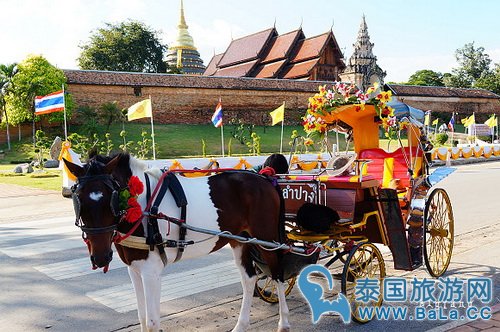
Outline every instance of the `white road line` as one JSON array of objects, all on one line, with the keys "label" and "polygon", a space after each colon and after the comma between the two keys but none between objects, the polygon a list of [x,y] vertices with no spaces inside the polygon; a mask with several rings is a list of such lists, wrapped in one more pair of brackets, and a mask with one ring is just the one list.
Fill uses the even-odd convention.
[{"label": "white road line", "polygon": [[22,222],[4,223],[0,223],[0,229],[3,228],[39,228],[50,224],[61,223],[67,225],[74,225],[75,220],[75,216],[66,216],[64,217],[58,217],[47,219],[38,219],[31,221]]},{"label": "white road line", "polygon": [[[161,279],[162,290],[161,291],[161,302],[164,302],[191,295],[240,282],[239,272],[235,265],[234,261],[230,260],[222,263],[213,264],[206,267],[176,273],[168,274]],[[125,284],[87,293],[86,295],[96,301],[120,313],[125,313],[136,309],[136,302],[135,295],[131,283]]]},{"label": "white road line", "polygon": [[70,249],[76,248],[84,246],[84,244],[80,236],[75,236],[77,237],[73,237],[62,239],[49,241],[30,243],[31,244],[13,246],[13,247],[0,248],[0,252],[2,252],[7,255],[14,258],[25,258],[31,256],[43,254]]},{"label": "white road line", "polygon": [[20,229],[4,229],[0,230],[0,245],[4,240],[9,242],[29,238],[41,236],[67,234],[73,236],[81,235],[81,231],[77,227],[73,225],[58,227],[50,228],[29,228],[18,230]]},{"label": "white road line", "polygon": [[[102,273],[102,270],[92,270],[90,260],[88,256],[84,258],[74,259],[50,264],[35,266],[34,268],[42,273],[55,280],[63,280],[90,274],[97,273]],[[125,267],[127,266],[118,258],[114,258],[109,266],[109,270],[113,270]]]}]

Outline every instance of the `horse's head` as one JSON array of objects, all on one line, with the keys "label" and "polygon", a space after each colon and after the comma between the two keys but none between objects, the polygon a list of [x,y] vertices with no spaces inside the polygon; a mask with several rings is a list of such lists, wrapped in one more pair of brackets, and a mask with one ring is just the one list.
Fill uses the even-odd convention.
[{"label": "horse's head", "polygon": [[63,159],[66,166],[71,173],[77,177],[77,182],[73,189],[73,200],[76,218],[76,225],[82,229],[82,236],[88,247],[91,261],[94,269],[99,268],[104,268],[105,273],[112,258],[112,247],[111,247],[120,216],[119,205],[119,190],[124,187],[123,182],[119,177],[113,175],[122,155],[117,155],[114,159],[97,156],[92,157],[86,165],[80,166]]}]

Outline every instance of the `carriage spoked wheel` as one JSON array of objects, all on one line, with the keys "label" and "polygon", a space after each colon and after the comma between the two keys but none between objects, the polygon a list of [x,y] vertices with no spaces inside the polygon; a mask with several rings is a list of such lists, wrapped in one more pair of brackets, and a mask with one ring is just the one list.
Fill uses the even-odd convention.
[{"label": "carriage spoked wheel", "polygon": [[[279,301],[277,291],[276,284],[272,278],[263,273],[257,265],[255,267],[257,274],[257,279],[255,287],[255,292],[260,298],[266,302],[271,303],[278,303]],[[284,285],[285,289],[285,296],[288,296],[294,286],[296,281],[296,277],[293,277],[285,281]]]},{"label": "carriage spoked wheel", "polygon": [[427,269],[430,275],[437,277],[441,276],[447,269],[451,259],[454,240],[454,220],[451,203],[448,195],[444,189],[439,188],[432,191],[426,203],[424,214],[425,225],[424,234],[424,258]]},{"label": "carriage spoked wheel", "polygon": [[[341,291],[347,298],[351,306],[351,315],[354,320],[359,323],[365,323],[371,320],[372,317],[362,317],[359,312],[359,308],[364,307],[377,307],[381,306],[383,298],[383,280],[386,275],[385,264],[381,252],[374,244],[365,242],[357,245],[352,249],[345,263],[341,280]],[[360,300],[356,300],[356,283],[361,279],[378,280],[378,294],[374,293],[373,298],[366,302]]]}]

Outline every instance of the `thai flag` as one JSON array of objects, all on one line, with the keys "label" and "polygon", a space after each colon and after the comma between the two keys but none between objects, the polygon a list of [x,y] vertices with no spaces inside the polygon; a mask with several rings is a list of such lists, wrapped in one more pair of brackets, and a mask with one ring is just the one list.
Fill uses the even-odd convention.
[{"label": "thai flag", "polygon": [[221,127],[223,123],[222,119],[223,119],[222,105],[220,100],[217,105],[214,113],[212,116],[211,120],[214,126],[217,127]]},{"label": "thai flag", "polygon": [[455,122],[454,117],[454,112],[448,124],[448,127],[449,131],[454,132],[454,126]]},{"label": "thai flag", "polygon": [[48,113],[63,111],[65,107],[64,100],[64,90],[59,90],[61,91],[54,92],[45,96],[35,96],[35,115],[50,114]]}]

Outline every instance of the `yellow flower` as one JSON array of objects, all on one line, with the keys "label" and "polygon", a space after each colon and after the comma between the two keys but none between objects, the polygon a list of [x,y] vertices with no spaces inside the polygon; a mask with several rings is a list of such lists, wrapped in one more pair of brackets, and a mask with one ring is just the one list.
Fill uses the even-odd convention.
[{"label": "yellow flower", "polygon": [[319,86],[319,93],[322,97],[323,96],[325,95],[327,91],[326,88],[326,84],[322,86]]},{"label": "yellow flower", "polygon": [[379,93],[376,98],[382,102],[383,103],[389,102],[391,99],[392,93],[393,92],[389,91],[386,92],[383,91]]}]

